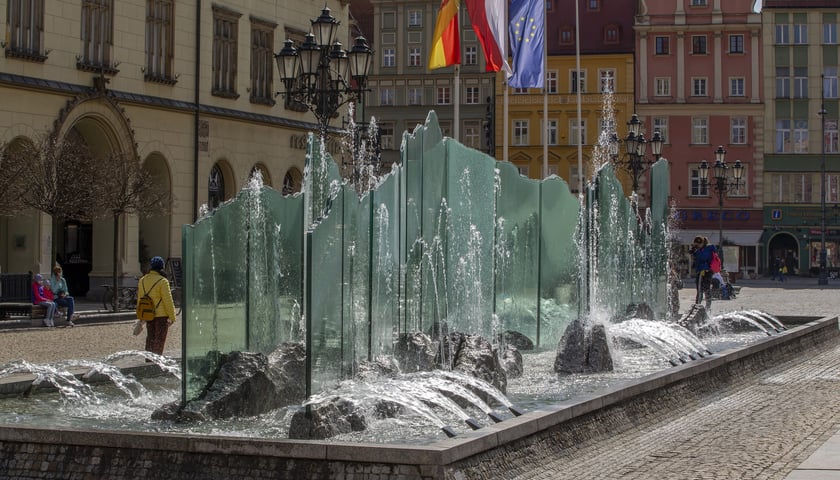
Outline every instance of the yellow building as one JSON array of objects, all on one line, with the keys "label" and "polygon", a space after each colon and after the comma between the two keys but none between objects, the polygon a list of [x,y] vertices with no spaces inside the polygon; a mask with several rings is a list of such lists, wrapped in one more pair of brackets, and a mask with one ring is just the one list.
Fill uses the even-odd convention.
[{"label": "yellow building", "polygon": [[[548,56],[546,77],[547,113],[544,107],[544,95],[542,89],[509,89],[507,122],[508,134],[507,160],[517,165],[522,175],[532,178],[543,178],[544,138],[548,144],[547,173],[556,175],[566,180],[573,190],[577,190],[579,169],[578,135],[582,134],[581,157],[585,178],[592,174],[593,147],[597,144],[603,115],[603,91],[611,82],[614,93],[614,109],[619,135],[626,134],[626,125],[634,111],[634,62],[632,53],[587,55],[581,56],[579,74],[574,56]],[[505,158],[504,145],[504,82],[497,80],[495,120],[495,149],[497,159]],[[630,191],[631,179],[622,177],[626,192]],[[580,98],[580,114],[578,110],[578,98]],[[547,117],[547,130],[543,123]],[[627,173],[619,170],[619,176]]]}]

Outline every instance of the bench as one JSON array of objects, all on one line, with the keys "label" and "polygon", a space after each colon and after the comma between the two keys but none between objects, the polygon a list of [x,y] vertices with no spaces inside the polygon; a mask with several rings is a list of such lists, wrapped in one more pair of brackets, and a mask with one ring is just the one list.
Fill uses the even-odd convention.
[{"label": "bench", "polygon": [[33,326],[41,326],[46,313],[46,307],[32,304],[31,279],[31,274],[0,274],[0,320],[5,320],[20,316],[29,317]]}]

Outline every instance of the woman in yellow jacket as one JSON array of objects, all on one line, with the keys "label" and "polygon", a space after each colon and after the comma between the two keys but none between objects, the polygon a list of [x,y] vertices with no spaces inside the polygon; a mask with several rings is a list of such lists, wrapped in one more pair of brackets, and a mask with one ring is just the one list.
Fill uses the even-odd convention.
[{"label": "woman in yellow jacket", "polygon": [[155,306],[155,319],[146,322],[147,335],[145,345],[146,350],[162,356],[169,326],[175,322],[176,318],[175,309],[169,282],[163,273],[164,261],[162,257],[156,256],[151,259],[150,265],[151,270],[138,281],[138,299],[147,293],[153,301]]}]

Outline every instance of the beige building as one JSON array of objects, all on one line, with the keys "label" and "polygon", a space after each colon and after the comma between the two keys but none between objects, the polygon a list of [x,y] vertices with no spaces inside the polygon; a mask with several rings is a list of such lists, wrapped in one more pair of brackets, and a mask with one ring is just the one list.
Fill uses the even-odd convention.
[{"label": "beige building", "polygon": [[[326,3],[310,1],[224,0],[211,2],[194,0],[0,0],[5,55],[0,58],[0,147],[53,134],[59,138],[78,133],[95,152],[136,155],[144,167],[156,175],[174,199],[171,216],[146,220],[128,216],[119,227],[119,266],[127,282],[140,273],[140,256],[181,257],[181,226],[194,221],[202,205],[213,207],[236,194],[256,168],[262,172],[265,183],[291,192],[299,187],[302,175],[306,132],[317,129],[309,112],[286,108],[273,56],[288,37],[300,42]],[[48,272],[56,259],[66,264],[64,270],[90,274],[74,280],[77,295],[94,295],[112,270],[113,221],[55,223],[48,215],[32,211],[10,218],[0,217],[0,269],[5,273]],[[349,46],[348,1],[327,0],[326,4],[341,22],[337,39]]]}]

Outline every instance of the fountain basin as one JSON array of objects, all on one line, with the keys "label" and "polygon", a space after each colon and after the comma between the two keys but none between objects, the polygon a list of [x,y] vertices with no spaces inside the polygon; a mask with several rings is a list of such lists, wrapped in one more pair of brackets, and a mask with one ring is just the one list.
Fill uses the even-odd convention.
[{"label": "fountain basin", "polygon": [[[815,320],[743,347],[735,348],[615,386],[525,413],[521,416],[447,439],[424,445],[396,444],[382,445],[344,442],[279,440],[172,433],[163,434],[62,428],[38,428],[14,425],[0,425],[0,469],[12,477],[48,473],[55,476],[90,474],[112,478],[162,477],[176,478],[202,472],[202,478],[228,478],[245,475],[254,478],[324,478],[353,474],[355,478],[448,478],[458,471],[466,478],[485,478],[511,461],[511,455],[524,462],[536,462],[535,452],[550,452],[559,445],[570,445],[578,438],[597,438],[631,426],[632,421],[660,410],[672,409],[724,386],[753,376],[762,370],[809,352],[836,346],[840,341],[837,317]],[[786,317],[785,324],[796,324],[795,318]]]}]

